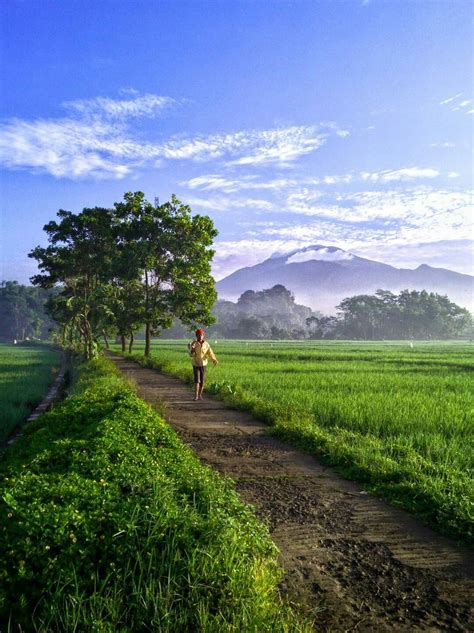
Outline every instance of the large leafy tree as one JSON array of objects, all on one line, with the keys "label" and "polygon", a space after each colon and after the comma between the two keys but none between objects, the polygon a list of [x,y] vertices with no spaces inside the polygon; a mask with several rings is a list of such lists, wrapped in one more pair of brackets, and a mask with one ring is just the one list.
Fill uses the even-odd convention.
[{"label": "large leafy tree", "polygon": [[110,209],[96,207],[84,209],[79,215],[62,209],[58,213],[59,222],[53,221],[44,226],[50,245],[44,248],[39,246],[32,250],[29,256],[37,260],[41,273],[32,277],[32,283],[43,288],[62,287],[56,298],[48,303],[50,313],[61,325],[64,338],[68,338],[69,342],[79,341],[87,359],[91,359],[96,350],[98,334],[103,332],[112,317],[109,299],[109,285],[115,252],[113,228],[114,218]]},{"label": "large leafy tree", "polygon": [[128,274],[133,278],[140,277],[142,285],[142,311],[145,328],[145,356],[150,354],[151,336],[170,326],[174,318],[178,318],[185,325],[193,326],[197,324],[209,325],[215,320],[211,313],[216,296],[210,265],[214,252],[210,247],[217,232],[209,216],[191,215],[191,207],[182,204],[173,194],[171,201],[161,205],[153,205],[146,200],[142,192],[127,192],[123,201],[115,204],[119,230],[119,246],[123,260],[127,263]]},{"label": "large leafy tree", "polygon": [[38,261],[41,273],[32,278],[33,283],[44,288],[60,287],[59,295],[48,303],[49,312],[61,326],[63,343],[71,345],[79,343],[87,360],[94,355],[99,337],[113,331],[132,342],[134,333],[144,323],[146,335],[145,355],[150,353],[151,336],[170,326],[174,318],[189,326],[198,324],[209,325],[215,320],[211,313],[216,296],[210,265],[214,252],[210,247],[217,232],[208,216],[192,215],[190,207],[181,203],[175,196],[163,205],[153,205],[146,200],[142,192],[125,193],[124,202],[116,203],[113,209],[86,208],[78,215],[62,210],[58,212],[59,221],[52,221],[44,227],[50,243],[48,247],[36,247],[29,255]]}]

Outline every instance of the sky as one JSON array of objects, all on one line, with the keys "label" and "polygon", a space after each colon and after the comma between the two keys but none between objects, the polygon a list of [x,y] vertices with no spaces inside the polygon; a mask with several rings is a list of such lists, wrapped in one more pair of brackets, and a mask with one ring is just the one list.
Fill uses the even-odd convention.
[{"label": "sky", "polygon": [[26,255],[35,246],[48,244],[42,227],[62,208],[78,213],[85,207],[112,207],[128,191],[143,191],[149,200],[167,201],[174,193],[195,212],[211,216],[218,230],[213,268],[216,279],[278,253],[314,244],[337,246],[358,255],[400,267],[414,268],[423,263],[473,275],[473,3],[469,0],[271,0],[172,1],[160,0],[10,0],[1,4],[0,203],[0,279],[26,283],[37,267]]}]

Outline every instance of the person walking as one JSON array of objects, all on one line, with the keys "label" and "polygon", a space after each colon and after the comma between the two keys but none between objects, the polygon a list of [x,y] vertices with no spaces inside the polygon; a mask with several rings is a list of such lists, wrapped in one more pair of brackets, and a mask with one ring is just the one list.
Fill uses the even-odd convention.
[{"label": "person walking", "polygon": [[213,365],[216,366],[218,361],[211,347],[208,342],[204,340],[205,332],[203,329],[197,329],[195,333],[196,339],[188,344],[188,350],[191,357],[193,368],[195,391],[194,401],[203,400],[202,395],[208,358],[211,358]]}]

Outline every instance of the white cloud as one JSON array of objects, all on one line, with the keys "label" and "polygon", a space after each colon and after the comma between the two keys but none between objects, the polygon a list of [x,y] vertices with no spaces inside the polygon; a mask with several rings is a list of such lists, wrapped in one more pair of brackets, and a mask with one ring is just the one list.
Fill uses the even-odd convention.
[{"label": "white cloud", "polygon": [[446,99],[441,101],[440,104],[441,105],[446,105],[451,103],[457,99],[461,96],[462,96],[462,93],[457,93],[457,94]]},{"label": "white cloud", "polygon": [[245,155],[230,161],[229,164],[240,165],[260,165],[277,163],[283,166],[292,162],[302,156],[313,152],[321,147],[326,141],[328,134],[318,131],[316,127],[293,126],[288,128],[254,133],[253,137],[249,138],[250,142],[246,142],[241,138],[240,148],[244,150]]},{"label": "white cloud", "polygon": [[[122,178],[133,173],[142,166],[160,167],[168,160],[190,160],[200,162],[221,159],[231,164],[258,165],[275,164],[283,168],[301,157],[318,149],[330,135],[340,131],[336,124],[331,122],[315,126],[296,126],[265,130],[246,130],[224,134],[181,136],[162,142],[144,142],[135,140],[130,123],[138,117],[151,117],[164,108],[178,102],[170,98],[147,94],[139,96],[133,88],[125,89],[133,98],[117,100],[103,97],[85,100],[69,101],[64,104],[75,115],[59,118],[27,120],[13,118],[0,122],[0,137],[1,161],[6,167],[48,173],[59,178]],[[237,191],[244,184],[251,189],[275,189],[286,186],[286,179],[277,179],[272,182],[257,184],[248,176],[233,182],[218,180],[206,184],[208,188],[220,188],[224,191]],[[195,179],[189,186],[198,187],[200,181]]]},{"label": "white cloud", "polygon": [[361,172],[360,176],[364,181],[379,182],[377,181],[388,182],[404,180],[411,180],[421,178],[434,178],[440,175],[439,171],[435,169],[429,168],[409,167],[411,168],[403,168],[396,170],[386,170],[379,172]]},{"label": "white cloud", "polygon": [[86,117],[105,117],[122,119],[130,117],[152,117],[167,107],[178,104],[175,100],[169,97],[151,94],[147,94],[140,96],[136,96],[138,92],[133,89],[129,89],[135,98],[131,99],[116,100],[106,97],[97,97],[90,99],[66,101],[62,104],[66,109],[74,111]]},{"label": "white cloud", "polygon": [[208,198],[187,198],[187,203],[192,207],[198,207],[211,210],[224,211],[231,210],[237,208],[248,208],[269,211],[273,209],[273,204],[267,200],[253,199],[249,198],[243,199],[234,199],[226,197],[210,197]]},{"label": "white cloud", "polygon": [[453,148],[456,147],[455,143],[447,141],[443,142],[437,142],[431,143],[431,147]]},{"label": "white cloud", "polygon": [[316,260],[319,261],[348,261],[353,259],[354,255],[347,251],[338,250],[332,251],[328,248],[319,248],[315,249],[307,248],[292,255],[286,260],[286,264],[299,263]]},{"label": "white cloud", "polygon": [[56,177],[80,178],[87,175],[97,178],[122,178],[130,172],[130,166],[122,162],[118,161],[116,157],[136,154],[133,145],[123,139],[117,128],[101,122],[86,123],[70,119],[46,120],[37,120],[31,123],[17,119],[13,119],[0,126],[0,144],[1,162],[6,166],[12,168],[27,168],[34,172],[47,172]]},{"label": "white cloud", "polygon": [[440,105],[444,105],[448,107],[451,111],[456,112],[462,111],[467,114],[472,114],[474,111],[474,109],[464,110],[472,104],[472,99],[465,99],[459,100],[463,93],[459,93],[455,95],[444,100],[440,102]]},{"label": "white cloud", "polygon": [[383,183],[387,182],[428,178],[433,178],[440,175],[440,171],[430,168],[424,168],[413,167],[394,170],[387,170],[379,172],[362,172],[357,176],[353,173],[330,175],[308,178],[281,178],[264,181],[260,180],[254,175],[247,175],[229,177],[221,174],[208,174],[195,177],[185,181],[181,181],[179,184],[193,190],[219,190],[228,193],[244,190],[267,190],[276,192],[314,185],[334,185],[351,183],[358,180]]},{"label": "white cloud", "polygon": [[315,126],[293,127],[259,131],[254,130],[218,135],[199,136],[189,139],[175,139],[162,145],[160,151],[166,159],[189,159],[200,161],[222,158],[229,159],[235,157],[234,160],[228,160],[228,164],[237,165],[261,165],[271,163],[276,163],[283,167],[300,157],[317,149],[327,140],[328,133],[318,132]]},{"label": "white cloud", "polygon": [[275,239],[268,240],[258,239],[244,239],[240,240],[218,241],[214,245],[216,253],[212,263],[212,271],[216,279],[220,279],[226,276],[232,272],[243,267],[254,265],[268,258],[274,253],[278,251],[287,252],[305,246],[309,246],[312,242],[297,240]]},{"label": "white cloud", "polygon": [[459,178],[460,176],[461,175],[457,172],[454,171],[450,172],[447,175],[448,178]]}]

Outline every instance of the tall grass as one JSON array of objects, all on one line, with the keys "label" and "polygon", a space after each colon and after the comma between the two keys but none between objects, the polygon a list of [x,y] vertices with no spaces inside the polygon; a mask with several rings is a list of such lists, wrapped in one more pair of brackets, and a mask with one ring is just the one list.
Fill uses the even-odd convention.
[{"label": "tall grass", "polygon": [[[467,343],[416,343],[412,349],[407,343],[251,342],[226,341],[212,345],[220,361],[218,368],[209,368],[208,389],[238,406],[243,406],[271,424],[276,433],[335,464],[347,475],[363,481],[367,488],[416,513],[443,532],[467,541],[473,541],[474,495],[472,481],[474,458],[474,345]],[[190,364],[183,341],[161,341],[156,344],[151,362],[168,372],[190,379]]]},{"label": "tall grass", "polygon": [[4,441],[17,425],[28,416],[32,409],[41,401],[53,379],[59,363],[59,353],[44,346],[22,345],[9,345],[0,343],[0,444]]},{"label": "tall grass", "polygon": [[23,438],[7,453],[0,465],[0,563],[0,623],[14,631],[87,631],[98,633],[141,631],[177,632],[198,631],[300,631],[306,629],[280,601],[276,587],[282,573],[276,562],[276,550],[266,529],[240,500],[230,482],[203,466],[152,408],[145,404],[107,361],[96,360],[83,369],[76,393],[28,427]]}]

